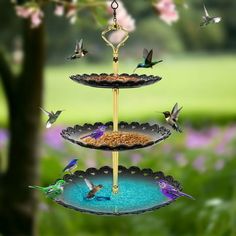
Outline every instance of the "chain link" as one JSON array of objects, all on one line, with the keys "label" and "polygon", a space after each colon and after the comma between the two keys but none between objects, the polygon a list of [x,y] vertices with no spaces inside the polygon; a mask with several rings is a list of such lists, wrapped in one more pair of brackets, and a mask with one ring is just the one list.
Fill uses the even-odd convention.
[{"label": "chain link", "polygon": [[115,0],[113,0],[111,3],[111,7],[113,10],[113,20],[115,25],[117,25],[116,10],[118,9],[119,5],[117,1]]}]

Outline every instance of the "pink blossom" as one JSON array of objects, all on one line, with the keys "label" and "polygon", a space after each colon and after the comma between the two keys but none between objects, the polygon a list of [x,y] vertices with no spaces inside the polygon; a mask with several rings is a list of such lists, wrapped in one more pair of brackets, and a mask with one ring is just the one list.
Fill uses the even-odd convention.
[{"label": "pink blossom", "polygon": [[219,136],[219,129],[213,127],[213,128],[206,130],[202,131],[198,131],[190,129],[186,137],[186,146],[191,149],[205,148],[209,146],[213,143],[214,139],[218,134]]},{"label": "pink blossom", "polygon": [[21,17],[27,19],[25,18],[30,18],[31,22],[31,28],[35,28],[39,26],[42,23],[42,19],[44,15],[40,8],[35,6],[16,6],[15,8],[17,16]]},{"label": "pink blossom", "polygon": [[[123,28],[129,32],[131,32],[135,30],[135,21],[129,13],[128,13],[123,4],[121,1],[118,1],[119,6],[116,12],[117,12],[116,19],[117,17],[117,23],[123,27]],[[124,38],[125,34],[125,32],[124,32],[120,30],[112,32],[109,36],[109,40],[113,43],[118,43]],[[108,11],[109,14],[113,14],[113,11],[110,6],[111,2],[112,1],[107,1]],[[109,22],[112,24],[113,20],[111,18]]]},{"label": "pink blossom", "polygon": [[38,8],[39,9],[37,9],[34,11],[33,12],[31,15],[31,28],[36,28],[42,23],[42,19],[44,15],[42,11]]},{"label": "pink blossom", "polygon": [[64,12],[64,6],[62,5],[57,4],[55,8],[54,13],[56,16],[63,16]]},{"label": "pink blossom", "polygon": [[205,163],[205,156],[199,156],[194,160],[193,165],[193,167],[200,172],[204,172],[206,170]]},{"label": "pink blossom", "polygon": [[179,19],[179,15],[177,11],[176,10],[176,6],[173,1],[174,0],[160,0],[155,3],[154,6],[158,12],[160,16],[160,19],[164,21],[166,23],[170,25],[174,22],[175,22]]},{"label": "pink blossom", "polygon": [[136,153],[131,155],[131,159],[133,164],[138,164],[142,158],[142,156],[140,154]]},{"label": "pink blossom", "polygon": [[17,16],[24,18],[29,18],[34,10],[33,8],[24,6],[16,6],[15,8]]},{"label": "pink blossom", "polygon": [[177,153],[175,157],[175,159],[178,165],[182,167],[186,166],[188,163],[188,161],[182,153]]}]

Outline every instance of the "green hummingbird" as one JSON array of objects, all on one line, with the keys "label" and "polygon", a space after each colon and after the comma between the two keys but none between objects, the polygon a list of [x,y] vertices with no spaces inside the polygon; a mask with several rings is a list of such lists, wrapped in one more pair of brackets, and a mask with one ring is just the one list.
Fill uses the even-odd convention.
[{"label": "green hummingbird", "polygon": [[135,72],[137,68],[151,68],[155,65],[163,61],[163,60],[156,61],[152,61],[153,52],[152,48],[149,52],[147,49],[143,49],[143,54],[144,62],[138,64],[136,68],[134,69],[133,73]]},{"label": "green hummingbird", "polygon": [[42,192],[49,198],[54,200],[55,199],[63,193],[64,187],[66,183],[66,181],[65,181],[61,179],[59,180],[53,185],[47,186],[49,187],[33,186],[29,186],[29,188],[36,189],[40,190]]},{"label": "green hummingbird", "polygon": [[56,121],[60,115],[64,110],[59,110],[54,113],[53,111],[49,112],[44,109],[40,107],[39,107],[41,111],[49,117],[46,123],[46,128],[50,128],[53,123],[56,122]]}]

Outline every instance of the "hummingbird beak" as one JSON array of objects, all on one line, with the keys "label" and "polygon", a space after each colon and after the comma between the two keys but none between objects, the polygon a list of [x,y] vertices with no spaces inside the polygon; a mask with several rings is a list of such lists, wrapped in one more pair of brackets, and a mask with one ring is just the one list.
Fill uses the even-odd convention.
[{"label": "hummingbird beak", "polygon": [[138,67],[136,67],[133,72],[134,74],[135,72]]}]

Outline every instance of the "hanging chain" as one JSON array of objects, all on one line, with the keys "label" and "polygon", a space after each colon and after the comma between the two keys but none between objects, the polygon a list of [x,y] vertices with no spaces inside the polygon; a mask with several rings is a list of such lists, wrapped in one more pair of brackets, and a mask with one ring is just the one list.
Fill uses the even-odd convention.
[{"label": "hanging chain", "polygon": [[117,1],[115,0],[113,0],[111,3],[111,7],[113,10],[113,19],[115,27],[117,26],[116,9],[117,10],[119,6],[119,5]]}]

